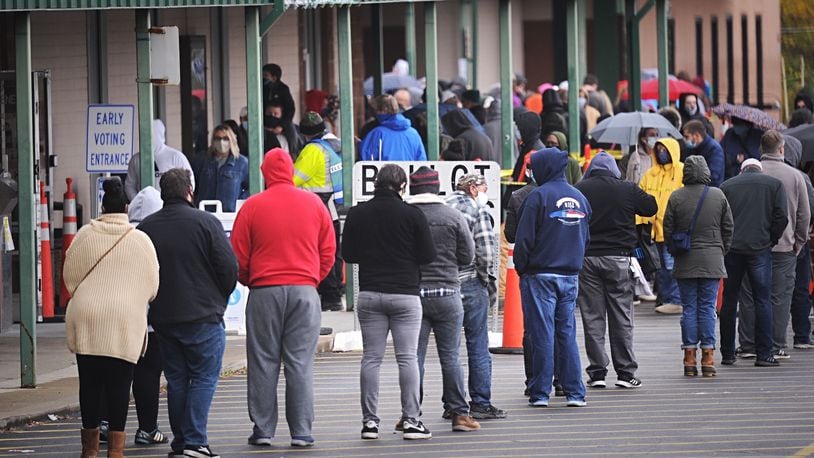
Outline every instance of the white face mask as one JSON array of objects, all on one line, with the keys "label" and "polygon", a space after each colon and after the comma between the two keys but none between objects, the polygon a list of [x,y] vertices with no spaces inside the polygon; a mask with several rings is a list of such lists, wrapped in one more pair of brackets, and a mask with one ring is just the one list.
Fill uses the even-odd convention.
[{"label": "white face mask", "polygon": [[725,134],[730,127],[730,124],[725,122],[725,123],[722,124],[721,131],[722,135]]},{"label": "white face mask", "polygon": [[658,139],[655,137],[647,137],[646,140],[647,147],[652,150],[655,146]]},{"label": "white face mask", "polygon": [[484,193],[480,191],[476,197],[476,201],[479,207],[481,207],[486,206],[489,200],[488,196]]},{"label": "white face mask", "polygon": [[230,151],[230,143],[229,141],[225,139],[220,139],[222,140],[215,140],[214,144],[213,145],[216,151],[221,154],[224,154]]},{"label": "white face mask", "polygon": [[687,111],[690,116],[694,116],[698,111],[698,107],[696,106],[687,105]]}]

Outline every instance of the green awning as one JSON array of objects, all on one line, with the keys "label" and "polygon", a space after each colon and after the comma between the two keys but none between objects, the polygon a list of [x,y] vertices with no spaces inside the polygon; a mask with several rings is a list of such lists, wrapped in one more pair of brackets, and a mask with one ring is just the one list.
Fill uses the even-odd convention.
[{"label": "green awning", "polygon": [[[246,6],[267,6],[273,4],[273,0],[0,0],[0,11],[85,10],[105,9],[160,8],[215,7]],[[308,8],[359,5],[378,3],[405,3],[416,2],[422,0],[283,0],[287,8]]]}]

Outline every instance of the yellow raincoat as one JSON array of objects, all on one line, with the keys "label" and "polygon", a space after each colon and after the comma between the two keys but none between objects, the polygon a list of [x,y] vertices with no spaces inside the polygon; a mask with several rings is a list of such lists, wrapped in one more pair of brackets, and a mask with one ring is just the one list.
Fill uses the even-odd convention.
[{"label": "yellow raincoat", "polygon": [[647,218],[637,216],[637,224],[652,223],[652,237],[655,242],[664,242],[663,221],[669,198],[673,191],[683,186],[683,165],[680,161],[680,146],[677,140],[670,138],[662,138],[656,143],[666,147],[672,159],[672,163],[661,165],[654,158],[652,167],[646,171],[639,185],[647,193],[655,197],[658,205],[658,210],[655,216]]}]

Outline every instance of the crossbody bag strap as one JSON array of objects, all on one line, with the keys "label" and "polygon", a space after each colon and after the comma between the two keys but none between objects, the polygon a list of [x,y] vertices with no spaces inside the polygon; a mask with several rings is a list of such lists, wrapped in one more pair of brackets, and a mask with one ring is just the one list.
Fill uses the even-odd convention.
[{"label": "crossbody bag strap", "polygon": [[95,269],[104,258],[133,230],[131,226],[125,233],[120,236],[114,244],[103,253],[100,257],[77,284],[76,290],[82,284]]},{"label": "crossbody bag strap", "polygon": [[687,234],[691,237],[693,232],[704,201],[706,196],[709,189],[709,185],[705,185],[704,189],[699,200],[697,205]]}]

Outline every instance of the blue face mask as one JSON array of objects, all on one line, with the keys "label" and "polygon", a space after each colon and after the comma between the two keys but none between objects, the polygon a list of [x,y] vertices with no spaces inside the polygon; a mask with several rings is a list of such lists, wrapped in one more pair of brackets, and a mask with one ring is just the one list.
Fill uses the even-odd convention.
[{"label": "blue face mask", "polygon": [[685,140],[685,146],[689,149],[693,149],[698,145],[695,143],[691,140]]},{"label": "blue face mask", "polygon": [[671,162],[671,159],[668,151],[660,150],[662,151],[657,152],[656,159],[659,164],[663,165],[667,164]]}]

